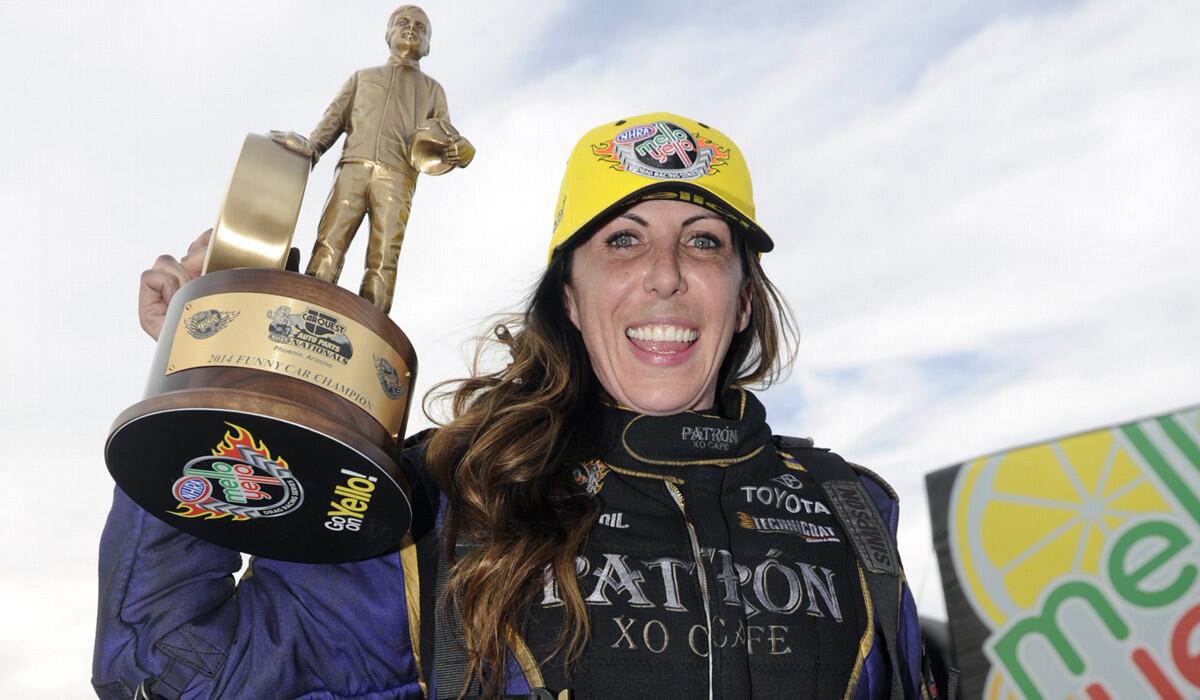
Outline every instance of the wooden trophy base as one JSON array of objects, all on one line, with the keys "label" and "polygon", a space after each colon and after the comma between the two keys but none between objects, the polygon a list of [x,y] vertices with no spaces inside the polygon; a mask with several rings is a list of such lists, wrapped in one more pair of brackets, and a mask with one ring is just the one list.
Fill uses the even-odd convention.
[{"label": "wooden trophy base", "polygon": [[336,562],[362,559],[396,548],[411,522],[408,482],[393,460],[411,402],[417,359],[405,335],[375,306],[335,285],[292,272],[243,268],[206,274],[185,285],[171,301],[144,400],[124,411],[115,421],[104,452],[109,470],[123,491],[154,516],[191,535],[250,554],[301,562]]}]

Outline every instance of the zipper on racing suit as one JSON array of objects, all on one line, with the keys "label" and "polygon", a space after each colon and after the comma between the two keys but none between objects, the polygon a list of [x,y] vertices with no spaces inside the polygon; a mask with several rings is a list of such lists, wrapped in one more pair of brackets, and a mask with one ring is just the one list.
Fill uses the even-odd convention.
[{"label": "zipper on racing suit", "polygon": [[688,531],[700,586],[705,618],[705,625],[707,649],[708,677],[708,698],[712,700],[715,686],[712,635],[711,637],[712,621],[707,577],[695,528],[686,511],[683,495],[675,484],[664,480],[663,483],[680,511]]}]

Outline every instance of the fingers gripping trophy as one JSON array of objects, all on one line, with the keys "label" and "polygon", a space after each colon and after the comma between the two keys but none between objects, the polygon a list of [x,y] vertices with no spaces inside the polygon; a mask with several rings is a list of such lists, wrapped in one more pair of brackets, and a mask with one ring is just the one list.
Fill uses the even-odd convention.
[{"label": "fingers gripping trophy", "polygon": [[[118,415],[106,445],[106,463],[120,487],[150,513],[188,533],[250,554],[307,562],[352,561],[397,547],[409,524],[408,485],[393,458],[409,412],[418,360],[407,337],[389,318],[398,264],[418,173],[439,175],[472,162],[475,148],[450,123],[443,87],[420,70],[419,62],[429,51],[430,22],[421,8],[405,4],[390,15],[386,37],[391,53],[387,65],[359,70],[346,82],[309,136],[279,131],[248,136],[236,164],[200,275],[179,289],[166,311],[144,399]],[[305,274],[299,274],[298,253],[290,245],[309,172],[344,132],[346,139]],[[365,217],[371,229],[359,296],[337,287],[347,248]]]}]

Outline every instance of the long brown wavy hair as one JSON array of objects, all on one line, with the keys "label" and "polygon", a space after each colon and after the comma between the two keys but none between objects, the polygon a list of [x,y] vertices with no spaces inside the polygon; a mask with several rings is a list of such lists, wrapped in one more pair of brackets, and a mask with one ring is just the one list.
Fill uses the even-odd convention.
[{"label": "long brown wavy hair", "polygon": [[[580,656],[589,634],[588,615],[575,572],[575,560],[595,520],[593,501],[573,480],[571,466],[595,455],[598,437],[592,430],[602,391],[594,377],[583,338],[565,313],[565,287],[570,283],[573,249],[559,249],[528,299],[524,312],[496,325],[492,334],[478,341],[471,377],[439,383],[426,399],[426,415],[432,400],[449,400],[451,420],[436,430],[427,447],[426,465],[448,500],[442,542],[452,563],[441,606],[453,606],[462,616],[469,675],[483,680],[484,695],[498,694],[511,638],[521,635],[526,614],[549,571],[559,583],[564,619],[552,656],[568,664]],[[756,255],[738,238],[743,274],[751,290],[751,323],[734,337],[721,367],[718,386],[770,384],[791,366],[798,334],[785,301],[764,274]],[[479,359],[498,342],[512,362],[499,371],[482,372]],[[456,561],[453,546],[462,537],[475,546]]]}]

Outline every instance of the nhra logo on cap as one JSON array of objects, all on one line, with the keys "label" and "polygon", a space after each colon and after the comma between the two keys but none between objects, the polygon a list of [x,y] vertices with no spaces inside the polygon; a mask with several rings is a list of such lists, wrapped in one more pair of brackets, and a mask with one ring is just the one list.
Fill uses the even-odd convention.
[{"label": "nhra logo on cap", "polygon": [[631,143],[651,137],[658,131],[655,125],[640,125],[621,132],[613,140],[619,143]]},{"label": "nhra logo on cap", "polygon": [[659,121],[651,124],[636,125],[623,130],[611,140],[592,147],[594,154],[603,162],[610,163],[613,169],[661,180],[696,179],[716,172],[730,157],[729,151],[671,122]]}]

